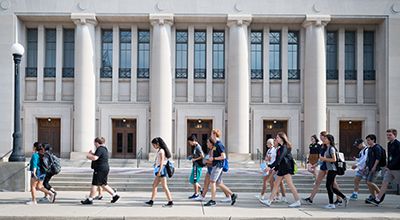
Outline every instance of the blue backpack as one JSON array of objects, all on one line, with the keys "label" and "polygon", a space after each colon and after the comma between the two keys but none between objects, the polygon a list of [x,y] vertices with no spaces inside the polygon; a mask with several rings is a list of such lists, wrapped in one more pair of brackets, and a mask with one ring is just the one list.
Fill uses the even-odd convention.
[{"label": "blue backpack", "polygon": [[227,172],[229,169],[229,164],[227,158],[224,159],[223,172]]}]

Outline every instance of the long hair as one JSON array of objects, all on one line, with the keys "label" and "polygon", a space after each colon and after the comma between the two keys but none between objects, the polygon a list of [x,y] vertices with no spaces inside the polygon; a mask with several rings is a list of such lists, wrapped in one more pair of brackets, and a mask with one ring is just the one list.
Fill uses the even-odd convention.
[{"label": "long hair", "polygon": [[215,144],[214,140],[210,137],[208,139],[211,144],[212,142],[213,147]]},{"label": "long hair", "polygon": [[[326,131],[325,131],[321,131],[320,134],[321,136],[325,137],[330,133]],[[326,148],[324,143],[322,143],[321,146],[321,148],[325,149]]]},{"label": "long hair", "polygon": [[318,143],[319,141],[319,140],[316,134],[314,134],[310,137],[313,137],[315,139],[315,143]]},{"label": "long hair", "polygon": [[43,145],[39,142],[35,142],[33,145],[33,146],[36,152],[37,150],[38,152],[38,147]]},{"label": "long hair", "polygon": [[166,158],[170,158],[171,157],[171,153],[169,149],[166,144],[161,137],[155,137],[157,138],[153,138],[151,142],[153,144],[158,144],[162,150],[163,149],[165,152],[165,154]]},{"label": "long hair", "polygon": [[331,147],[332,145],[337,152],[337,150],[335,146],[334,139],[333,135],[329,134],[327,136],[326,134],[326,138],[329,140]]},{"label": "long hair", "polygon": [[290,142],[289,142],[285,133],[283,132],[279,132],[277,135],[283,140],[283,144],[287,144],[286,145],[289,150],[292,150],[292,146]]}]

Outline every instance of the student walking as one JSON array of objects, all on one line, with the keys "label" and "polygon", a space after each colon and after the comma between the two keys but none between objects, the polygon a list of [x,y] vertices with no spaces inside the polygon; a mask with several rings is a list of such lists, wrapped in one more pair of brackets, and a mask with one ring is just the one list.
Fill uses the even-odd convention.
[{"label": "student walking", "polygon": [[335,165],[335,163],[339,158],[336,157],[336,152],[337,150],[334,145],[334,137],[330,134],[328,134],[324,140],[324,144],[326,145],[327,149],[324,156],[319,159],[324,162],[325,160],[328,171],[326,183],[326,188],[328,192],[329,201],[328,205],[323,208],[328,209],[334,209],[335,207],[333,200],[333,193],[340,196],[344,201],[345,205],[346,208],[349,202],[349,197],[347,197],[343,194],[337,189],[333,186],[334,184],[335,178],[337,174],[337,168]]},{"label": "student walking", "polygon": [[366,165],[363,170],[363,173],[366,173],[366,179],[370,194],[370,197],[365,200],[366,203],[369,203],[375,199],[377,194],[379,194],[380,191],[378,187],[375,182],[378,176],[379,172],[382,168],[379,166],[379,162],[382,154],[384,153],[382,149],[382,147],[377,144],[376,143],[376,137],[374,134],[370,134],[366,137],[369,147],[367,157]]},{"label": "student walking", "polygon": [[208,159],[212,161],[212,163],[213,167],[211,173],[210,181],[211,189],[212,197],[211,195],[211,200],[204,205],[205,206],[215,206],[216,204],[215,200],[216,192],[216,188],[217,186],[223,190],[225,194],[229,194],[231,197],[231,205],[232,205],[236,204],[237,194],[235,194],[227,187],[222,183],[222,175],[224,163],[224,161],[226,157],[225,152],[225,148],[221,141],[219,139],[220,135],[220,131],[217,129],[213,129],[211,133],[211,138],[214,140],[215,144],[213,148],[212,156]]},{"label": "student walking", "polygon": [[365,180],[367,184],[366,174],[364,169],[366,165],[366,162],[368,154],[368,149],[365,145],[363,139],[359,138],[358,138],[353,145],[353,146],[358,148],[360,150],[358,158],[352,158],[358,162],[358,163],[352,166],[353,170],[359,167],[359,168],[355,175],[354,180],[354,190],[353,195],[349,197],[352,200],[357,200],[358,198],[358,194],[359,184],[362,178],[363,179]]},{"label": "student walking", "polygon": [[308,161],[307,170],[314,175],[314,186],[317,178],[317,169],[319,158],[320,149],[320,145],[318,143],[319,141],[316,135],[317,134],[315,134],[311,136],[311,143],[309,146],[309,154]]},{"label": "student walking", "polygon": [[[381,188],[379,194],[375,199],[370,202],[376,206],[377,206],[384,200],[385,194],[386,191],[389,184],[393,182],[394,179],[399,185],[400,181],[400,142],[396,139],[397,135],[397,130],[392,128],[387,130],[386,133],[387,138],[388,142],[388,163],[386,169],[385,167],[385,172]],[[396,207],[400,209],[400,206]]]},{"label": "student walking", "polygon": [[111,203],[114,203],[120,198],[107,183],[109,171],[108,154],[108,150],[104,144],[106,139],[102,137],[98,137],[94,139],[94,144],[97,150],[93,153],[91,149],[86,157],[86,158],[92,161],[92,168],[94,171],[93,173],[92,184],[89,197],[85,200],[80,201],[83,204],[93,204],[93,199],[96,193],[98,187],[100,186],[112,196]]},{"label": "student walking", "polygon": [[171,154],[169,149],[164,141],[161,137],[156,137],[151,141],[152,145],[157,151],[156,162],[154,168],[155,166],[155,178],[152,186],[153,188],[151,198],[149,201],[145,202],[144,203],[149,206],[153,206],[155,197],[156,197],[157,191],[157,187],[161,181],[161,183],[167,197],[168,201],[168,203],[163,205],[162,207],[172,207],[173,203],[170,192],[167,185],[167,171],[165,166],[168,162],[168,158],[170,158]]},{"label": "student walking", "polygon": [[203,162],[202,161],[204,157],[204,153],[201,147],[197,141],[196,136],[192,135],[188,137],[188,141],[190,145],[191,145],[193,150],[193,154],[189,156],[193,162],[191,174],[189,180],[190,183],[193,184],[194,188],[194,193],[193,195],[188,197],[189,199],[193,199],[199,197],[199,196],[198,192],[202,190],[202,188],[199,183],[201,176],[203,166]]},{"label": "student walking", "polygon": [[274,186],[270,195],[269,199],[265,200],[260,200],[260,202],[268,206],[270,206],[273,199],[275,195],[279,189],[278,187],[281,182],[285,177],[286,182],[290,189],[296,201],[287,207],[299,207],[301,204],[297,192],[297,190],[294,185],[292,179],[294,168],[294,162],[291,154],[292,146],[288,140],[286,134],[283,132],[279,132],[276,137],[277,141],[281,147],[280,148],[277,153],[277,157],[274,163],[270,164],[267,169],[267,172],[274,168],[274,170],[278,170],[277,177],[274,182]]},{"label": "student walking", "polygon": [[31,177],[30,188],[31,186],[31,194],[32,198],[31,201],[30,201],[25,204],[30,205],[35,205],[37,204],[36,197],[36,189],[38,189],[46,194],[50,195],[50,202],[54,203],[55,199],[55,194],[49,191],[43,186],[43,182],[45,178],[46,174],[41,172],[40,169],[40,159],[44,157],[45,156],[45,152],[42,146],[39,142],[35,142],[33,146],[33,149],[34,153],[31,158],[30,163],[30,171],[32,172]]},{"label": "student walking", "polygon": [[[45,178],[43,182],[43,186],[49,191],[53,192],[56,197],[57,193],[54,189],[49,183],[50,180],[55,174],[52,173],[51,167],[47,167],[50,169],[46,174]],[[42,145],[45,151],[45,155],[44,157],[48,158],[48,162],[49,161],[51,160],[51,152],[50,154],[51,147],[49,143],[47,142],[43,142]],[[40,201],[50,201],[50,196],[49,194],[45,194],[44,197],[39,200]],[[50,165],[52,164],[47,164]]]}]

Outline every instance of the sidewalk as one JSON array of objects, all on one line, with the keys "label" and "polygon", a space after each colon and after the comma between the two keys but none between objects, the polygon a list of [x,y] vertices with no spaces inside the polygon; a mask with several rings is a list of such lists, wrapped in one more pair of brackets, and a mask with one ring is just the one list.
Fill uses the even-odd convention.
[{"label": "sidewalk", "polygon": [[[327,194],[317,194],[313,205],[303,204],[298,208],[288,208],[286,204],[277,204],[273,203],[271,207],[263,206],[254,196],[255,193],[239,193],[237,202],[233,207],[230,204],[218,202],[224,197],[220,190],[217,193],[217,206],[213,207],[204,207],[205,202],[199,202],[187,199],[190,193],[180,192],[171,192],[174,203],[174,207],[170,208],[165,208],[161,207],[167,200],[163,190],[159,185],[157,196],[153,207],[144,206],[143,202],[148,200],[152,192],[117,192],[122,198],[114,204],[110,203],[110,195],[104,192],[104,199],[100,201],[94,201],[94,205],[81,205],[79,200],[84,200],[89,193],[89,190],[84,192],[80,191],[60,191],[58,195],[55,203],[38,203],[38,205],[25,205],[25,202],[30,201],[30,192],[0,192],[0,219],[4,220],[13,219],[61,219],[71,219],[75,220],[86,219],[172,219],[256,219],[358,219],[400,219],[400,209],[396,209],[400,204],[400,197],[397,195],[387,195],[385,200],[378,208],[370,204],[365,204],[364,199],[369,196],[365,194],[359,195],[359,201],[351,201],[348,207],[338,207],[332,210],[326,210],[322,208],[328,203]],[[288,193],[287,198],[290,203],[294,202],[292,194]],[[309,194],[299,194],[300,198],[304,198],[309,196]],[[38,193],[38,199],[42,197],[43,193]],[[210,199],[210,193],[207,194],[206,201]]]}]

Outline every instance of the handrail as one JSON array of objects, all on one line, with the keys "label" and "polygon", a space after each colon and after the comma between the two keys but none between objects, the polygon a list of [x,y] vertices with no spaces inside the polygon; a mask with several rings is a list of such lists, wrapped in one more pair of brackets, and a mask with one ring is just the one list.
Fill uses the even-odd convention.
[{"label": "handrail", "polygon": [[301,160],[301,165],[303,165],[303,159],[304,161],[304,167],[307,168],[306,165],[307,167],[307,157],[302,154],[298,148],[297,150],[297,159],[299,159],[299,155],[300,155],[302,159]]},{"label": "handrail", "polygon": [[14,150],[12,149],[9,151],[0,158],[0,161]]},{"label": "handrail", "polygon": [[179,147],[178,154],[178,168],[180,168],[180,160],[181,156],[180,152],[180,148]]},{"label": "handrail", "polygon": [[260,150],[258,148],[257,151],[257,159],[259,159],[261,165],[263,156]]},{"label": "handrail", "polygon": [[140,162],[142,158],[142,148],[141,148],[137,157],[137,168],[139,168]]}]

